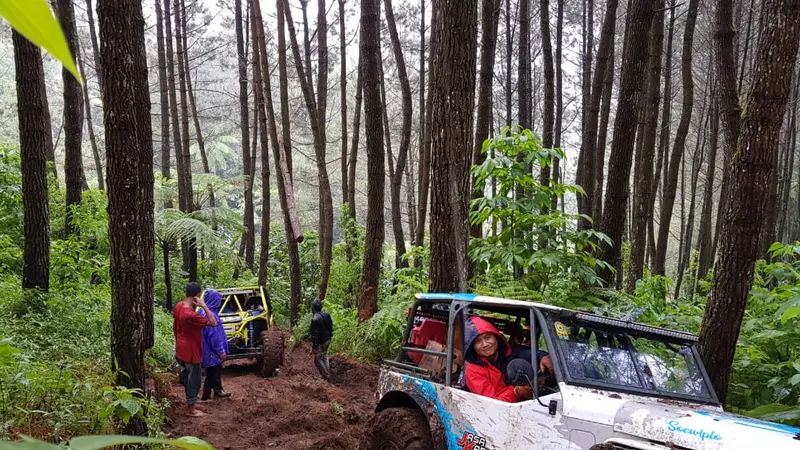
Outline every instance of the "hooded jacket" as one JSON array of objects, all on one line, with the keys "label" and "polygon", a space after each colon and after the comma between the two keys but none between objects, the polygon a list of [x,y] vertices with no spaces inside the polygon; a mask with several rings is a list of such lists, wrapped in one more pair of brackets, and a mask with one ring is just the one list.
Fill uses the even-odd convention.
[{"label": "hooded jacket", "polygon": [[[228,355],[229,349],[226,334],[221,320],[219,314],[223,299],[222,294],[212,289],[208,289],[205,294],[204,299],[209,309],[217,321],[217,327],[205,327],[202,332],[202,342],[203,346],[202,351],[202,363],[203,367],[214,367],[224,363],[220,356],[224,354]],[[204,316],[205,312],[201,310],[200,314]]]},{"label": "hooded jacket", "polygon": [[311,307],[313,315],[310,328],[310,333],[312,340],[312,345],[315,347],[323,344],[331,339],[333,335],[333,326],[331,317],[328,313],[322,311],[322,304],[319,299],[315,299],[312,303]]},{"label": "hooded jacket", "polygon": [[[521,399],[514,393],[514,387],[507,384],[505,378],[506,367],[511,360],[517,358],[523,358],[530,361],[531,352],[530,348],[509,343],[506,339],[491,323],[479,317],[472,317],[466,321],[465,332],[465,383],[470,392],[505,402],[517,402]],[[485,333],[493,333],[497,338],[497,357],[494,361],[478,356],[472,345],[479,335]],[[547,353],[539,351],[538,358],[540,358]]]}]

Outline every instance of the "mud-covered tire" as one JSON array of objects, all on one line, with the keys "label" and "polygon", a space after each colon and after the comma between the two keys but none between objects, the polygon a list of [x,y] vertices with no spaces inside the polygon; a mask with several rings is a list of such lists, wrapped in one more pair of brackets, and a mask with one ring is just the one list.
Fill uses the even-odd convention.
[{"label": "mud-covered tire", "polygon": [[420,410],[409,408],[390,408],[375,413],[366,425],[366,429],[360,445],[360,450],[427,450],[433,448],[433,443],[428,421]]},{"label": "mud-covered tire", "polygon": [[285,344],[284,335],[276,330],[267,330],[260,333],[262,348],[262,353],[259,359],[259,372],[262,377],[270,377],[274,375],[279,367],[283,364],[284,360]]}]

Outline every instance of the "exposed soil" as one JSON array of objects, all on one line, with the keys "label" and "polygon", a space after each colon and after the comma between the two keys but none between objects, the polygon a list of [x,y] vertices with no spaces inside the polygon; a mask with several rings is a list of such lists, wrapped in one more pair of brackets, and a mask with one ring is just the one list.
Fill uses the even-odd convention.
[{"label": "exposed soil", "polygon": [[174,437],[190,435],[203,439],[218,449],[253,449],[276,448],[307,449],[356,449],[362,435],[363,427],[374,411],[378,369],[338,355],[331,358],[332,383],[322,380],[314,367],[310,344],[304,344],[286,353],[284,364],[273,378],[263,378],[258,375],[259,367],[247,361],[232,361],[225,364],[223,371],[223,387],[233,397],[197,404],[208,415],[198,418],[189,418],[186,413],[183,387],[175,378],[167,389],[172,404],[163,430]]}]

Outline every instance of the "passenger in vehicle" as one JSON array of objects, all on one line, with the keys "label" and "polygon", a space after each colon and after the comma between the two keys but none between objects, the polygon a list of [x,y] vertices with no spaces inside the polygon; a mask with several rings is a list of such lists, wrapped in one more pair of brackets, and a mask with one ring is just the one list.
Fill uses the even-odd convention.
[{"label": "passenger in vehicle", "polygon": [[[511,344],[506,339],[491,323],[479,317],[472,317],[466,322],[465,335],[465,383],[470,392],[506,402],[517,402],[531,399],[533,394],[531,386],[527,384],[523,386],[514,386],[509,384],[512,380],[507,381],[506,371],[510,362],[515,359],[521,359],[521,353],[527,353],[530,362],[530,349],[518,344]],[[539,368],[542,372],[553,374],[552,360],[546,352],[539,351],[537,357]]]}]

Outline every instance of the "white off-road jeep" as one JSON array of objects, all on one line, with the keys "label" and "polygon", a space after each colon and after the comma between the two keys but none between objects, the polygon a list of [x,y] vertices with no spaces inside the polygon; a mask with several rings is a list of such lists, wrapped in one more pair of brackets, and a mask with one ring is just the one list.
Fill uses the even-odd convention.
[{"label": "white off-road jeep", "polygon": [[[586,450],[675,449],[711,450],[716,449],[800,449],[800,429],[724,413],[695,347],[696,335],[546,305],[467,294],[420,294],[411,309],[398,356],[385,362],[380,374],[377,411],[368,424],[362,444],[362,449],[581,449]],[[463,382],[465,320],[477,315],[493,324],[509,341],[532,347],[531,367],[540,367],[533,359],[540,349],[549,352],[555,374],[533,373],[533,400],[509,403],[470,393]]]}]

